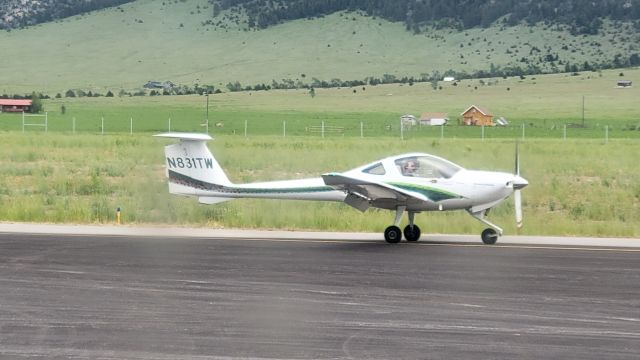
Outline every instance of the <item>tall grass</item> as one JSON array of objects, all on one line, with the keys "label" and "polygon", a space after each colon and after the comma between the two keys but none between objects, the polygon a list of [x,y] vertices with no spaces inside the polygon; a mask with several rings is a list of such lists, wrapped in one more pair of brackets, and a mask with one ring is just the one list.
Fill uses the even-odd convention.
[{"label": "tall grass", "polygon": [[[238,199],[217,205],[199,205],[196,200],[169,195],[164,175],[162,147],[169,141],[144,135],[85,135],[3,132],[0,137],[3,146],[0,150],[0,221],[104,224],[115,222],[115,209],[120,206],[125,224],[165,224],[215,227],[349,231],[381,231],[392,222],[393,213],[387,211],[371,210],[364,214],[338,203]],[[617,140],[607,143],[597,140],[529,140],[521,144],[522,173],[532,184],[524,190],[525,234],[605,236],[640,236],[640,185],[635,181],[640,175],[635,156],[640,150],[636,140]],[[325,138],[259,136],[250,138],[222,135],[208,144],[233,182],[244,182],[309,177],[332,171],[343,171],[391,154],[413,151],[429,152],[449,159],[467,168],[513,171],[514,141],[495,139],[480,140],[460,139],[424,141],[420,139],[399,140],[384,138]],[[426,233],[479,233],[484,226],[463,212],[421,213],[416,218]],[[507,201],[490,212],[490,218],[511,234],[516,233],[512,202]]]}]

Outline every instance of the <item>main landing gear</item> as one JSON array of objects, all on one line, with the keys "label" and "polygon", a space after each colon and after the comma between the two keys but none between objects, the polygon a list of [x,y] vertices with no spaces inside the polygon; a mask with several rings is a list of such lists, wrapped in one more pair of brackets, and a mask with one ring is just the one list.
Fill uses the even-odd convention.
[{"label": "main landing gear", "polygon": [[409,224],[405,227],[403,233],[401,230],[398,226],[401,220],[402,215],[406,208],[405,206],[399,206],[396,211],[396,216],[395,220],[394,225],[387,227],[384,233],[385,240],[389,243],[397,243],[401,241],[404,232],[405,239],[410,242],[414,242],[419,240],[421,234],[421,230],[418,226],[414,224],[414,218],[415,212],[410,211],[408,212]]}]

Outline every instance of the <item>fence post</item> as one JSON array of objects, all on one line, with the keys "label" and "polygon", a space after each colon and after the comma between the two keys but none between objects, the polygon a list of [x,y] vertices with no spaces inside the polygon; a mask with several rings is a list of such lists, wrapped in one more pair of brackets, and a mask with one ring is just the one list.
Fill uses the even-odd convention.
[{"label": "fence post", "polygon": [[24,134],[25,130],[25,114],[23,110],[22,115],[22,131]]},{"label": "fence post", "polygon": [[247,135],[248,121],[246,120],[245,119],[244,126],[244,136],[246,139]]},{"label": "fence post", "polygon": [[104,135],[104,117],[101,117],[101,134]]},{"label": "fence post", "polygon": [[131,116],[130,121],[130,135],[132,135],[133,131],[133,120]]},{"label": "fence post", "polygon": [[404,140],[403,128],[402,119],[400,121],[400,134],[401,140]]},{"label": "fence post", "polygon": [[171,132],[171,119],[169,116],[168,121],[168,132]]},{"label": "fence post", "polygon": [[526,140],[525,139],[525,123],[522,123],[522,141]]},{"label": "fence post", "polygon": [[605,143],[608,143],[608,125],[606,125],[605,128]]},{"label": "fence post", "polygon": [[363,122],[360,122],[360,130],[361,138],[363,138]]},{"label": "fence post", "polygon": [[442,124],[441,127],[441,135],[440,137],[442,141],[444,138],[444,124]]},{"label": "fence post", "polygon": [[48,112],[45,112],[45,132],[48,132]]},{"label": "fence post", "polygon": [[481,126],[482,130],[481,128],[481,133],[482,141],[484,141],[485,133],[485,126],[483,125]]},{"label": "fence post", "polygon": [[321,124],[321,128],[322,138],[326,137],[324,135],[325,129],[325,125],[323,120]]},{"label": "fence post", "polygon": [[76,128],[76,118],[74,117],[72,117],[72,133],[75,134]]},{"label": "fence post", "polygon": [[283,137],[286,137],[286,121],[283,120]]},{"label": "fence post", "polygon": [[563,140],[565,140],[566,142],[567,134],[567,126],[565,123],[564,127],[563,136]]}]

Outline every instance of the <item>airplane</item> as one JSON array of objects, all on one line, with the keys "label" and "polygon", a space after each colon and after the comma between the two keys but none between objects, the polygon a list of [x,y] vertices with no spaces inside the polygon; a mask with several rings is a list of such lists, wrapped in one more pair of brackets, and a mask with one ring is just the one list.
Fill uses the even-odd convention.
[{"label": "airplane", "polygon": [[[362,212],[371,207],[395,211],[395,220],[384,232],[384,238],[389,243],[399,243],[403,237],[410,242],[418,241],[422,231],[414,222],[414,214],[426,211],[442,211],[465,210],[473,217],[488,226],[481,234],[483,244],[494,245],[504,229],[488,221],[486,217],[490,210],[513,194],[515,202],[515,215],[518,228],[523,225],[521,190],[528,185],[528,181],[521,177],[517,142],[515,173],[468,170],[443,158],[425,153],[411,153],[388,157],[341,173],[335,172],[326,173],[317,178],[237,184],[232,183],[207,147],[206,142],[213,139],[209,135],[200,133],[181,133],[172,132],[153,135],[157,137],[179,139],[178,143],[165,146],[165,162],[170,194],[195,197],[203,204],[215,204],[239,198],[290,199],[342,202]],[[408,216],[408,224],[403,231],[398,227],[405,212]]]}]

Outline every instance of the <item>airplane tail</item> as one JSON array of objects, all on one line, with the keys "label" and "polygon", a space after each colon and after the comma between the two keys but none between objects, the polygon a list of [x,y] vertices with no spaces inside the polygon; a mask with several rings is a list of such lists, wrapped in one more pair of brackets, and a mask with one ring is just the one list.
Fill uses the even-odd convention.
[{"label": "airplane tail", "polygon": [[197,196],[206,203],[212,203],[229,200],[228,198],[223,199],[203,198],[207,191],[214,191],[218,188],[232,185],[228,178],[206,145],[206,142],[213,139],[208,135],[195,133],[178,133],[172,132],[160,134],[153,136],[159,137],[180,139],[180,143],[165,146],[165,155],[166,175],[168,179],[170,193],[187,196]]}]

